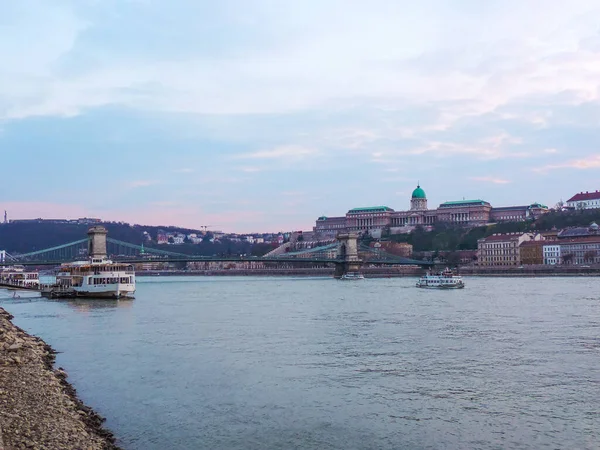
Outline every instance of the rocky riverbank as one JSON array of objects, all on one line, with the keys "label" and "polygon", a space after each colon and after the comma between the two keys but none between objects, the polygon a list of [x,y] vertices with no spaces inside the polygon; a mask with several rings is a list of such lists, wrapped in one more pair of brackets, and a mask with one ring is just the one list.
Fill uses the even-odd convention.
[{"label": "rocky riverbank", "polygon": [[54,369],[55,351],[39,338],[30,336],[11,322],[12,316],[0,307],[0,450],[27,449],[95,449],[118,450],[113,435],[102,427],[103,419],[90,408],[86,406],[77,398],[75,389],[66,381],[67,375],[63,368]]}]

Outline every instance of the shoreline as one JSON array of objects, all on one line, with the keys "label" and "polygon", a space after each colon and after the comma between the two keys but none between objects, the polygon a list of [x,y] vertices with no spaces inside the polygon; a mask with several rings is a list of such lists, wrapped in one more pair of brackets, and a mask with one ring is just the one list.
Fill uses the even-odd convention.
[{"label": "shoreline", "polygon": [[56,351],[40,338],[29,334],[12,323],[13,316],[0,306],[0,449],[6,450],[32,448],[72,449],[77,448],[111,450],[123,450],[116,443],[114,435],[102,426],[105,419],[78,398],[76,390],[67,380],[68,375],[63,368],[54,368]]},{"label": "shoreline", "polygon": [[[286,276],[297,277],[333,277],[334,269],[281,269],[277,270],[267,269],[257,269],[251,270],[243,269],[230,270],[157,270],[136,272],[136,277],[145,278],[180,276],[207,276],[258,277],[282,277]],[[530,270],[524,269],[520,270],[508,269],[474,269],[470,267],[458,267],[458,273],[463,276],[476,277],[502,277],[527,278],[550,277],[600,277],[599,269],[583,270]],[[420,269],[405,268],[401,269],[371,268],[364,268],[359,271],[367,278],[398,278],[407,277],[418,278],[425,272]],[[444,265],[440,265],[434,270],[441,270]]]}]

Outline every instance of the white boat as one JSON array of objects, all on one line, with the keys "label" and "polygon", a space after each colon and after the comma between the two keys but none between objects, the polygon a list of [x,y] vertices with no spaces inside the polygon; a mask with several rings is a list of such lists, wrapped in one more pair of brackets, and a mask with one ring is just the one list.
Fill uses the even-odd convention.
[{"label": "white boat", "polygon": [[42,295],[53,298],[68,297],[113,298],[133,298],[136,287],[134,267],[130,264],[116,263],[107,258],[93,258],[88,261],[79,261],[71,263],[62,264],[56,276],[56,284],[45,287],[42,291]]},{"label": "white boat", "polygon": [[26,271],[24,266],[20,265],[2,267],[0,270],[0,286],[8,288],[34,290],[39,290],[40,286],[39,275],[37,271]]},{"label": "white boat", "polygon": [[361,274],[357,272],[347,272],[340,277],[341,280],[360,280],[364,279],[364,276]]},{"label": "white boat", "polygon": [[460,289],[465,287],[462,277],[453,274],[453,273],[450,269],[446,269],[438,274],[432,274],[428,273],[421,277],[416,283],[416,287],[423,288],[452,289]]}]

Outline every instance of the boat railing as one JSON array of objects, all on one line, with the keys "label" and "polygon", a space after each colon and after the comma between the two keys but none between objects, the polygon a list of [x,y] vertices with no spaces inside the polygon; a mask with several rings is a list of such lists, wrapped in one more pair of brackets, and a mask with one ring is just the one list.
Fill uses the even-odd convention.
[{"label": "boat railing", "polygon": [[51,284],[42,284],[41,286],[41,290],[43,291],[64,292],[68,292],[68,291],[72,290],[70,286]]}]

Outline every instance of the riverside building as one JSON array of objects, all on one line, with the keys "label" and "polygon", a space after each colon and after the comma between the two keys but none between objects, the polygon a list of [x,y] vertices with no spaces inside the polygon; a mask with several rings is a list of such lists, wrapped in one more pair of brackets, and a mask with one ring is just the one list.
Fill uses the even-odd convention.
[{"label": "riverside building", "polygon": [[392,234],[408,233],[418,226],[428,228],[439,222],[455,224],[466,227],[474,227],[484,225],[491,222],[506,221],[521,221],[531,219],[535,219],[548,211],[547,206],[537,203],[526,206],[518,206],[494,208],[489,202],[480,199],[451,201],[440,204],[436,209],[428,209],[428,203],[425,191],[418,185],[411,195],[409,210],[397,211],[387,206],[362,207],[350,209],[345,216],[328,217],[323,215],[317,219],[313,231],[325,235],[334,235],[341,231],[369,232],[373,233],[388,228]]},{"label": "riverside building", "polygon": [[529,233],[508,233],[506,234],[495,234],[478,240],[477,263],[480,266],[519,266],[522,264],[521,251],[521,245],[525,242],[542,239],[540,235],[535,236]]},{"label": "riverside building", "polygon": [[543,256],[544,264],[549,265],[555,265],[560,264],[561,260],[561,246],[556,242],[552,242],[550,243],[546,243],[543,247]]}]

